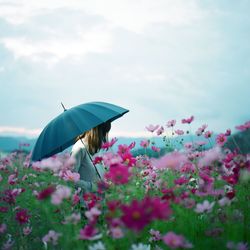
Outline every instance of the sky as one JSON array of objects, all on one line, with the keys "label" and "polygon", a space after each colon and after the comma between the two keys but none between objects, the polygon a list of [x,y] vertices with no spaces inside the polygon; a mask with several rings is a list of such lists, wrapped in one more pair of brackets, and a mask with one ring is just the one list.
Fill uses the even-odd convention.
[{"label": "sky", "polygon": [[181,128],[180,119],[195,116],[194,129],[205,123],[211,131],[223,132],[228,128],[234,129],[235,125],[239,125],[250,119],[250,41],[250,0],[104,0],[0,0],[0,135],[22,135],[32,137],[37,137],[47,123],[62,112],[61,102],[68,108],[84,103],[94,101],[109,102],[126,108],[131,111],[112,123],[112,136],[146,136],[148,133],[144,127],[150,124],[159,124],[164,126],[170,119],[177,119],[177,128]]}]

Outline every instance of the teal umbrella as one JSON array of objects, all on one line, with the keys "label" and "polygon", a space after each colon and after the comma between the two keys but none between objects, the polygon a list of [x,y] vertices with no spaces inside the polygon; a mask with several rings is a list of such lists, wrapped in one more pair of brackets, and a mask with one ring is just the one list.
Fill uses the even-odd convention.
[{"label": "teal umbrella", "polygon": [[120,117],[129,111],[128,110],[116,105],[104,102],[91,102],[82,104],[69,109],[65,109],[63,105],[64,110],[65,111],[48,123],[39,136],[34,147],[32,154],[32,161],[37,161],[51,156],[57,153],[61,152],[68,147],[74,144],[76,137],[89,130],[105,122],[109,121],[111,122]]}]

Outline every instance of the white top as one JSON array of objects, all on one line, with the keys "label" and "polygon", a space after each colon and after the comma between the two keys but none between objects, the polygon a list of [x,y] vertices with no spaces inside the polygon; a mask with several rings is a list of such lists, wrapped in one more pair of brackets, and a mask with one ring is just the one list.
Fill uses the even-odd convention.
[{"label": "white top", "polygon": [[[73,145],[72,149],[71,154],[75,159],[76,160],[74,168],[74,172],[78,172],[80,175],[80,180],[76,183],[76,187],[80,187],[83,191],[91,192],[96,191],[96,182],[100,179],[93,164],[93,163],[90,158],[91,156],[89,155],[87,150],[85,146],[86,142],[82,139],[83,140],[79,140]],[[98,171],[102,179],[104,179],[103,178],[105,172],[104,167],[100,164],[96,164],[97,171]]]}]

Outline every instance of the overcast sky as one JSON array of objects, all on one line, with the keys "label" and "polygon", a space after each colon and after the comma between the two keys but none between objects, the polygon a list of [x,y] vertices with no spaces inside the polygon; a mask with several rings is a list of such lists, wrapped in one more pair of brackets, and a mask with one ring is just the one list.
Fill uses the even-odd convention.
[{"label": "overcast sky", "polygon": [[194,129],[204,123],[208,124],[210,129],[219,132],[250,120],[250,0],[244,0],[91,0],[0,0],[0,136],[5,134],[36,136],[49,121],[62,112],[61,100],[67,108],[90,101],[106,101],[122,106],[131,111],[113,123],[113,135],[142,135],[145,131],[145,126],[152,123],[165,125],[168,120],[186,118],[194,114],[195,118]]}]

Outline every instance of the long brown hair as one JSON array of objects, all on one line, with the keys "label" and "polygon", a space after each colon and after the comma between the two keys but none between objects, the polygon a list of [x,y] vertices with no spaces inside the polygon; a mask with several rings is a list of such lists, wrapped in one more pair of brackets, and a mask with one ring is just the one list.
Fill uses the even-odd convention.
[{"label": "long brown hair", "polygon": [[99,151],[101,147],[102,143],[104,143],[108,141],[108,132],[110,131],[111,127],[111,122],[108,121],[97,126],[88,131],[84,132],[82,135],[78,136],[76,140],[78,140],[84,138],[87,144],[87,148],[91,155],[93,155]]}]

